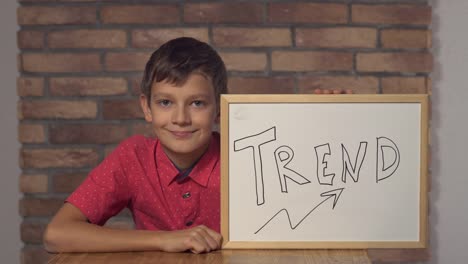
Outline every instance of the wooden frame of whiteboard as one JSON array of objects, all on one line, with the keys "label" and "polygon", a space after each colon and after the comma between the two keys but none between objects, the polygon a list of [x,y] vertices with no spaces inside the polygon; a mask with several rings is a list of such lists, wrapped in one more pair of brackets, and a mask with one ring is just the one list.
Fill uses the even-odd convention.
[{"label": "wooden frame of whiteboard", "polygon": [[[428,212],[427,187],[428,127],[428,95],[424,94],[388,95],[306,95],[302,94],[260,95],[239,95],[221,95],[221,145],[221,233],[223,237],[223,248],[228,249],[301,249],[308,248],[321,249],[328,248],[332,249],[345,248],[363,249],[372,248],[427,248],[427,218]],[[229,226],[229,159],[228,155],[229,151],[229,104],[233,103],[417,103],[421,104],[420,143],[420,180],[419,241],[412,242],[402,241],[356,241],[358,242],[328,241],[230,241]]]}]

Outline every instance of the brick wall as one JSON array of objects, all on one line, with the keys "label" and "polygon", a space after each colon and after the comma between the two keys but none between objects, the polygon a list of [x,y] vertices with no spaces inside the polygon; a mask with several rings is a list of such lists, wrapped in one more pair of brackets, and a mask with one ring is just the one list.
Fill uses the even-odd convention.
[{"label": "brick wall", "polygon": [[[19,202],[19,210],[22,217],[21,238],[25,245],[21,255],[22,263],[42,263],[48,258],[41,246],[41,237],[46,224],[67,196],[119,141],[133,134],[150,133],[142,118],[137,99],[139,83],[144,65],[151,52],[165,41],[178,36],[191,36],[210,43],[219,51],[229,70],[229,93],[311,93],[315,88],[332,89],[340,88],[351,89],[356,93],[429,93],[432,64],[430,31],[431,9],[427,0],[394,0],[280,1],[276,0],[232,1],[71,0],[19,0],[18,21],[20,28],[18,35],[18,67],[20,74],[17,85],[19,126],[18,137],[22,145],[19,161],[21,167],[20,188],[24,195]],[[429,254],[426,250],[369,250],[370,257],[376,262],[425,260]],[[111,220],[112,225],[128,227],[128,211]]]}]

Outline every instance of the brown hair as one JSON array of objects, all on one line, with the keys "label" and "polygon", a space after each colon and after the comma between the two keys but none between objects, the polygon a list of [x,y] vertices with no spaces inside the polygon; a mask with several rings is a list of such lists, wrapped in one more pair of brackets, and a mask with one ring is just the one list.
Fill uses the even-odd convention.
[{"label": "brown hair", "polygon": [[216,51],[208,44],[195,39],[187,37],[182,37],[168,41],[157,49],[151,56],[146,65],[143,78],[141,85],[141,91],[146,97],[150,106],[152,83],[157,82],[166,81],[173,84],[182,85],[191,73],[196,72],[200,73],[211,79],[215,94],[217,103],[219,106],[219,95],[227,92],[227,75],[224,63]]}]

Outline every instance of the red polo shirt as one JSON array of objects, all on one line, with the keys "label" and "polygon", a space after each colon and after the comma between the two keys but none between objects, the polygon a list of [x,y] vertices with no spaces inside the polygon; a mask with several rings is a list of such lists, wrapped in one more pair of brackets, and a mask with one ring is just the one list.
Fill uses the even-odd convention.
[{"label": "red polo shirt", "polygon": [[102,225],[110,218],[126,207],[130,208],[137,229],[156,230],[179,230],[202,224],[218,232],[220,231],[220,170],[219,163],[220,149],[218,133],[213,133],[209,148],[193,168],[188,177],[180,183],[175,180],[179,172],[164,152],[159,140],[142,136],[133,136],[124,141],[97,167],[93,170],[79,187],[70,195],[66,201],[79,208],[91,223]]}]

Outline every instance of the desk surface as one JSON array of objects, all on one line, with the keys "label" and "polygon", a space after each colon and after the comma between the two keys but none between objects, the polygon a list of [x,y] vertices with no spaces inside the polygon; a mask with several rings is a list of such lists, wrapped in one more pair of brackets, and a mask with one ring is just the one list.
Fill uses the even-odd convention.
[{"label": "desk surface", "polygon": [[207,254],[178,253],[152,252],[105,253],[65,253],[54,255],[49,259],[49,264],[69,264],[84,263],[95,264],[126,263],[144,264],[155,263],[175,263],[179,264],[190,263],[218,263],[235,264],[240,263],[268,264],[281,263],[296,264],[300,263],[315,264],[341,263],[354,264],[370,264],[371,262],[367,254],[366,250],[221,250]]}]

